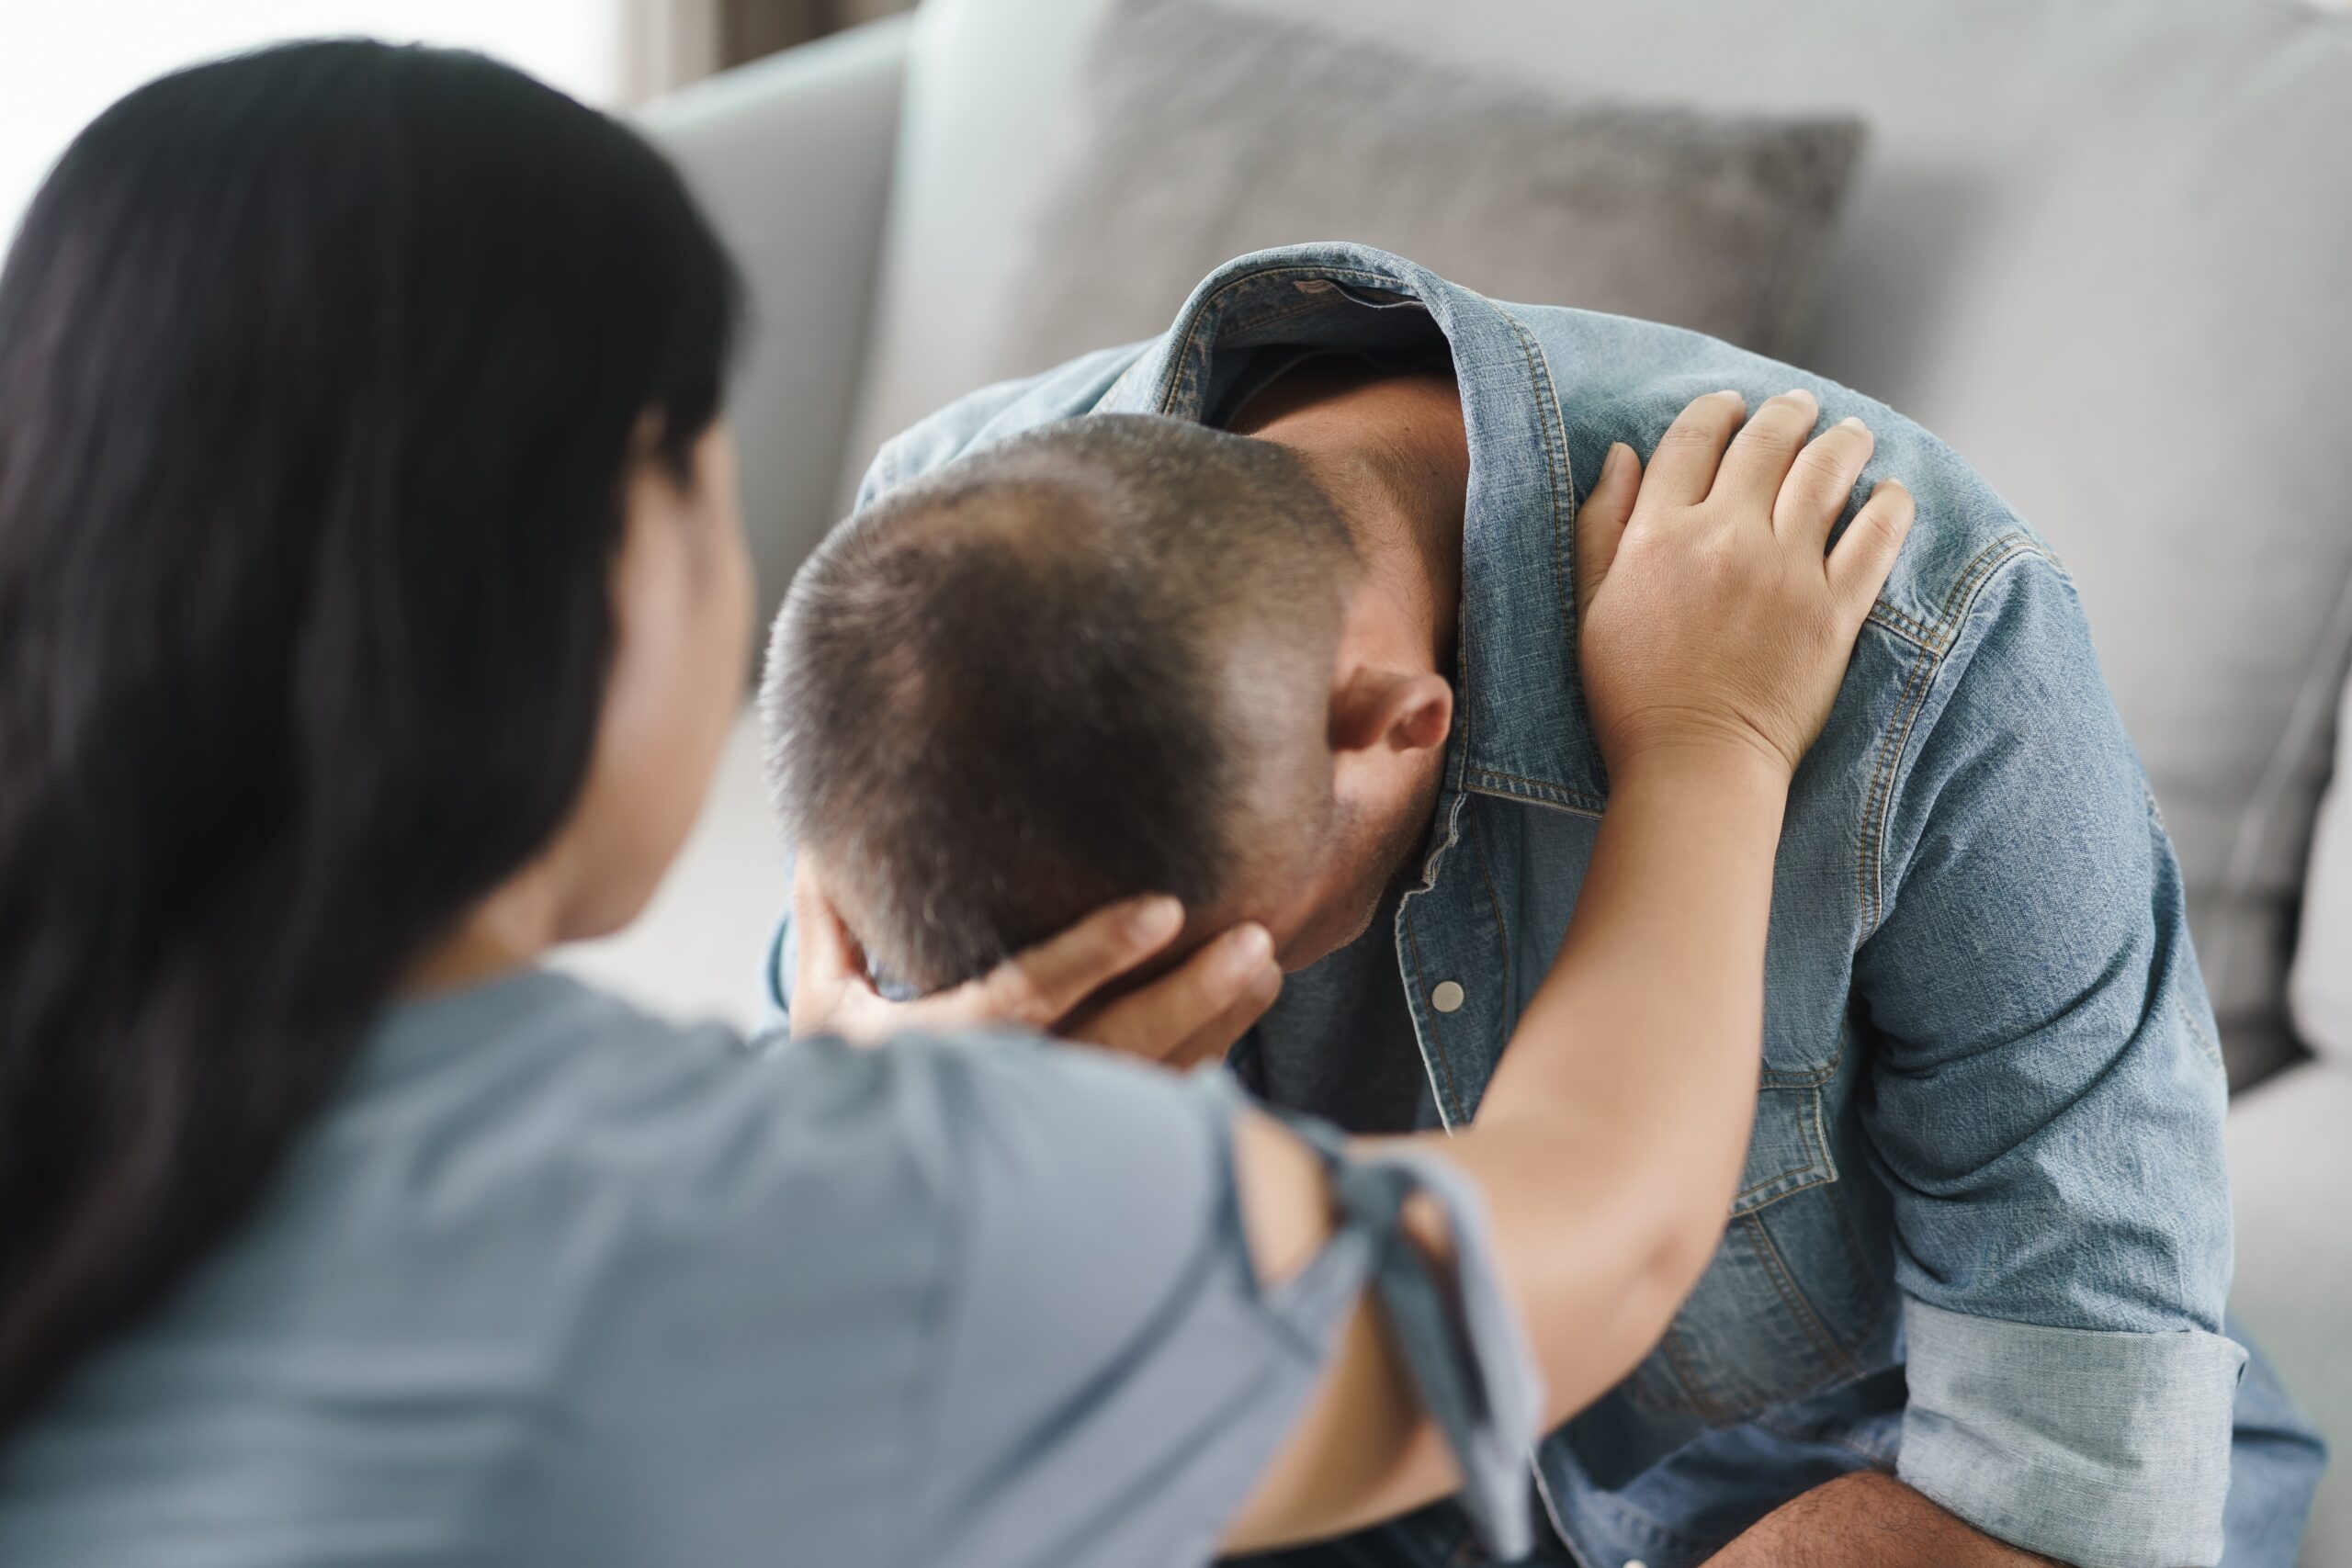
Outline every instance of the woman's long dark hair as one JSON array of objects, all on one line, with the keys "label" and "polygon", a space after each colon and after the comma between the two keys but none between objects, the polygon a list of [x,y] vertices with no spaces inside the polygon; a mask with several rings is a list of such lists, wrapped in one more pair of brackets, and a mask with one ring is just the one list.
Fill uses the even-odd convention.
[{"label": "woman's long dark hair", "polygon": [[738,294],[729,262],[671,168],[631,131],[511,70],[470,54],[339,40],[293,45],[185,70],[130,94],[78,137],[30,206],[0,278],[0,1435],[20,1426],[65,1371],[157,1305],[248,1213],[406,968],[477,899],[534,857],[567,817],[586,774],[614,639],[610,572],[622,533],[625,473],[643,437],[681,473],[717,410]]}]

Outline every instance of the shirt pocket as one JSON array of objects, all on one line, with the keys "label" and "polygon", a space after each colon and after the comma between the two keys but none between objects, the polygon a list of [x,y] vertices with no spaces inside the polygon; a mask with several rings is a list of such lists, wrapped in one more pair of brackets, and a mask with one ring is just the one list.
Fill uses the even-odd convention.
[{"label": "shirt pocket", "polygon": [[1738,1194],[1724,1243],[1659,1344],[1630,1378],[1623,1391],[1635,1405],[1690,1415],[1712,1426],[1727,1426],[1868,1371],[1862,1352],[1888,1310],[1886,1288],[1869,1261],[1829,1149],[1824,1085],[1775,1083],[1768,1073]]}]

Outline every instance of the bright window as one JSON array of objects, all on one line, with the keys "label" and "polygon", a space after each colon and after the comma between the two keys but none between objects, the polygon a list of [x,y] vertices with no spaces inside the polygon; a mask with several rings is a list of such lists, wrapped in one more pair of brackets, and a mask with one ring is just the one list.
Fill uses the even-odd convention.
[{"label": "bright window", "polygon": [[10,233],[42,177],[73,136],[102,109],[130,88],[185,62],[289,38],[359,34],[472,48],[508,61],[585,101],[609,107],[621,96],[625,0],[23,0],[0,4],[0,234]]}]

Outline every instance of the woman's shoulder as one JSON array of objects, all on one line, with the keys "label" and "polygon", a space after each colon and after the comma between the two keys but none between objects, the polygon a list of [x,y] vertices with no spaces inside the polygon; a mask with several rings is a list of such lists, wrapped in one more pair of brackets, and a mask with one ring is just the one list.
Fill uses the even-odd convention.
[{"label": "woman's shoulder", "polygon": [[[492,1535],[573,1562],[605,1561],[611,1542],[647,1536],[678,1546],[664,1560],[718,1561],[787,1523],[831,1561],[890,1561],[894,1530],[932,1508],[942,1478],[920,1468],[922,1412],[998,1409],[1004,1358],[1103,1365],[1193,1258],[1221,1170],[1217,1110],[1182,1080],[1016,1038],[904,1039],[867,1051],[831,1042],[748,1042],[729,1028],[675,1025],[554,973],[529,972],[466,992],[394,1005],[371,1030],[336,1100],[296,1149],[258,1213],[165,1313],[91,1366],[0,1484],[0,1540],[162,1540],[187,1507],[230,1511],[257,1529],[295,1505],[339,1530],[380,1527],[454,1558],[475,1556]],[[985,1465],[1009,1438],[977,1418],[956,1465]],[[247,1486],[250,1477],[291,1474],[303,1495]],[[481,1477],[511,1477],[485,1512]]]},{"label": "woman's shoulder", "polygon": [[537,1239],[589,1209],[625,1214],[632,1241],[660,1249],[684,1237],[698,1247],[729,1225],[802,1252],[839,1246],[846,1256],[827,1269],[836,1280],[876,1266],[877,1232],[926,1235],[955,1255],[954,1234],[1004,1224],[987,1200],[1008,1188],[1053,1187],[1058,1171],[1081,1187],[1108,1168],[1148,1170],[1155,1189],[1199,1209],[1224,1182],[1227,1101],[1215,1083],[1003,1032],[900,1037],[876,1047],[743,1035],[719,1023],[676,1024],[553,971],[533,970],[469,992],[398,1005],[373,1032],[349,1087],[310,1153],[331,1166],[369,1166],[399,1176],[369,1186],[399,1196],[398,1224],[514,1226]]}]

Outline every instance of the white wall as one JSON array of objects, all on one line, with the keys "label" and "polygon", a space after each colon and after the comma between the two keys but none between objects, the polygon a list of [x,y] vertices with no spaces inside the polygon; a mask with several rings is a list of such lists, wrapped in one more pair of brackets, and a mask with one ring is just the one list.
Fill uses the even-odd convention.
[{"label": "white wall", "polygon": [[624,85],[622,38],[626,0],[0,0],[0,234],[11,233],[39,183],[71,138],[104,107],[137,85],[193,61],[289,38],[358,34],[474,48],[508,61],[586,101],[605,107],[619,102]]}]

